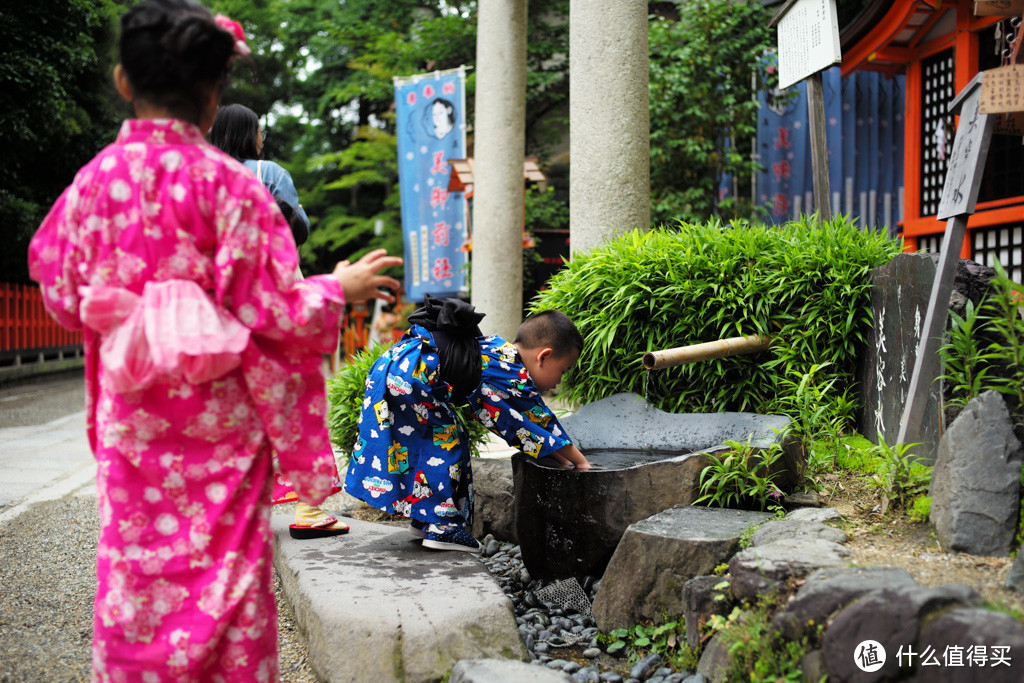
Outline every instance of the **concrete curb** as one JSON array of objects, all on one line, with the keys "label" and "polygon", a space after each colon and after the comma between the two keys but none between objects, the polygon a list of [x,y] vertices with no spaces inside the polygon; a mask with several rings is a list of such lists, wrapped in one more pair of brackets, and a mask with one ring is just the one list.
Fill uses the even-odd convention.
[{"label": "concrete curb", "polygon": [[438,681],[447,675],[458,660],[492,658],[527,660],[529,655],[518,632],[512,604],[479,559],[467,553],[425,550],[403,527],[346,519],[351,528],[349,535],[298,541],[287,534],[291,516],[278,514],[272,516],[275,551],[274,564],[296,621],[307,635],[310,666],[322,681]]}]

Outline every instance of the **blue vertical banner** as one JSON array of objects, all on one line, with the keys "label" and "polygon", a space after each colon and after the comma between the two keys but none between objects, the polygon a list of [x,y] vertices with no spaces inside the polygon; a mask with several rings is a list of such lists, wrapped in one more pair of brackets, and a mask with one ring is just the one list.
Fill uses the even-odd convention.
[{"label": "blue vertical banner", "polygon": [[402,226],[404,242],[406,300],[421,302],[426,294],[449,298],[466,292],[468,253],[462,248],[467,238],[466,202],[461,192],[449,194],[448,188],[452,170],[449,160],[466,158],[465,91],[465,68],[450,71],[416,75],[395,80],[396,127]]},{"label": "blue vertical banner", "polygon": [[[904,76],[887,77],[875,72],[861,71],[842,78],[839,66],[822,71],[832,214],[847,214],[865,228],[876,229],[887,228],[892,235],[902,218],[904,125]],[[791,100],[759,93],[759,104],[757,141],[759,161],[763,168],[756,176],[756,197],[768,210],[767,222],[782,224],[800,214],[813,212],[813,179],[807,115],[806,83],[802,81],[792,86],[798,95]]]}]

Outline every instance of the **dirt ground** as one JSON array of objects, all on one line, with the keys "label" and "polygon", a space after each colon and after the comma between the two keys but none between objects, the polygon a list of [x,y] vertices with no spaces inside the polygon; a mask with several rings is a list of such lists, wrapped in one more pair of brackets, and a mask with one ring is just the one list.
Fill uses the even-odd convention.
[{"label": "dirt ground", "polygon": [[971,586],[989,602],[1016,611],[1018,619],[1024,619],[1024,595],[1002,587],[1013,561],[1010,557],[990,557],[943,551],[931,525],[913,521],[903,512],[880,514],[880,501],[857,475],[847,474],[823,478],[822,505],[837,509],[845,518],[839,525],[851,537],[847,545],[855,555],[854,564],[861,565],[892,566],[904,568],[922,585],[929,586],[956,583]]}]

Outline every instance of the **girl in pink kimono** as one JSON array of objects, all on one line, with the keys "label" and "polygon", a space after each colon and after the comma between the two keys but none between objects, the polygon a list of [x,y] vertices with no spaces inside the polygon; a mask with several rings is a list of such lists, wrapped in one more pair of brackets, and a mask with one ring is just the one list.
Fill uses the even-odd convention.
[{"label": "girl in pink kimono", "polygon": [[189,0],[148,0],[128,10],[121,22],[120,59],[114,75],[118,89],[134,106],[137,118],[125,121],[116,140],[83,168],[53,207],[29,247],[31,275],[40,283],[48,309],[65,327],[85,330],[88,438],[98,461],[98,495],[102,530],[98,541],[93,657],[96,681],[272,681],[277,679],[276,616],[272,579],[269,515],[273,451],[300,498],[316,506],[331,492],[335,466],[326,430],[322,354],[334,351],[344,301],[386,296],[377,289],[399,284],[378,272],[401,261],[375,251],[355,263],[340,262],[333,273],[296,281],[297,254],[290,228],[266,190],[247,168],[205,142],[233,54],[248,52],[239,26]]}]

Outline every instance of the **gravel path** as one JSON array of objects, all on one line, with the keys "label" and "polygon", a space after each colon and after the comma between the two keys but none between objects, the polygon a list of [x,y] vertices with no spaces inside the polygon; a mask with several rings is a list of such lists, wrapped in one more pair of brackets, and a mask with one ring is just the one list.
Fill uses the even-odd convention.
[{"label": "gravel path", "polygon": [[[67,497],[61,500],[36,504],[0,529],[0,683],[69,683],[90,681],[93,602],[95,591],[95,554],[99,525],[96,497]],[[316,679],[308,665],[306,646],[278,589],[279,660],[282,683],[315,683]]]}]

